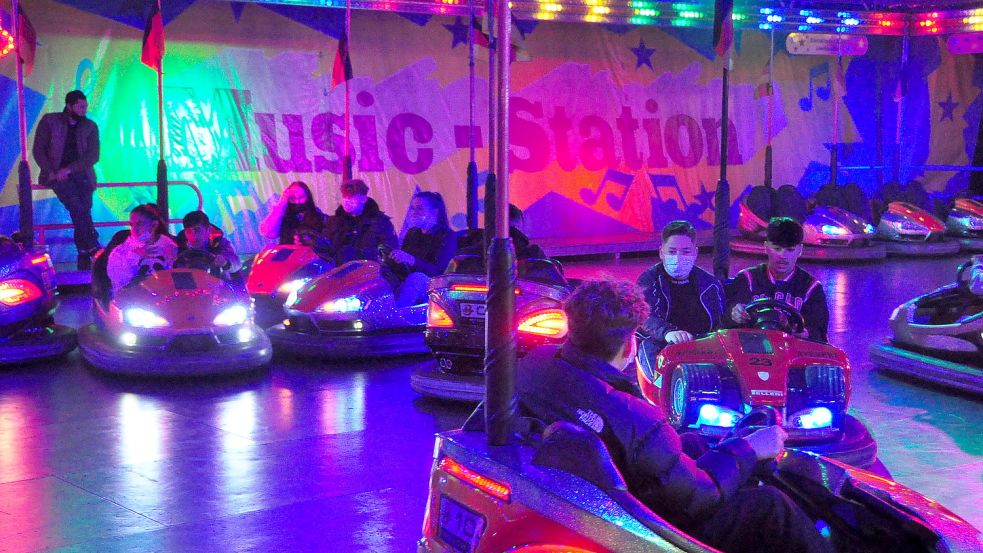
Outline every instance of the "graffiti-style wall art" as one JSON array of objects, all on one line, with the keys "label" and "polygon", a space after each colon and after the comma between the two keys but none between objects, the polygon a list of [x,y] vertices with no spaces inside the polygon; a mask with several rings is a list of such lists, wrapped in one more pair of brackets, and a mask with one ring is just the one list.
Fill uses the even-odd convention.
[{"label": "graffiti-style wall art", "polygon": [[[710,30],[518,21],[525,54],[512,65],[511,161],[513,201],[527,212],[527,231],[534,236],[570,236],[649,232],[678,217],[709,227],[720,156],[721,60],[712,53]],[[194,182],[204,195],[204,208],[244,253],[263,247],[257,225],[282,189],[294,179],[310,183],[323,210],[337,206],[343,144],[343,87],[331,87],[331,68],[343,22],[343,10],[187,0],[166,1],[165,112],[170,179]],[[837,147],[840,166],[970,165],[983,105],[983,64],[974,56],[949,54],[941,37],[912,38],[907,75],[902,79],[900,38],[871,36],[867,54],[855,57],[791,56],[785,47],[786,34],[776,33],[774,64],[768,68],[772,35],[766,31],[738,32],[731,81],[728,164],[733,197],[764,180],[764,150],[770,138],[775,152],[774,183],[797,185],[807,196],[830,179],[830,149]],[[488,158],[487,50],[478,48],[475,110],[469,110],[467,19],[357,11],[352,18],[352,146],[355,174],[368,182],[372,194],[399,226],[415,188],[440,191],[448,201],[456,228],[464,226],[465,176],[471,134],[476,138],[479,170],[484,173]],[[25,81],[30,143],[39,114],[62,109],[64,93],[77,88],[89,95],[89,116],[101,127],[102,157],[96,168],[100,182],[154,181],[158,154],[156,74],[139,62],[145,3],[34,0],[28,6],[39,41],[34,73]],[[4,137],[0,148],[0,234],[15,230],[18,144],[13,55],[0,61],[0,123]],[[967,187],[968,173],[886,170],[845,170],[838,181],[859,183],[869,195],[890,180],[921,180],[931,192],[950,194]],[[123,220],[134,205],[155,199],[154,188],[99,190],[94,211],[96,221]],[[68,222],[68,215],[50,192],[35,193],[36,222]],[[197,205],[192,191],[175,187],[171,194],[171,212],[177,218]],[[58,259],[72,255],[69,233],[50,232],[47,240]],[[0,25],[9,28],[10,14],[2,14]],[[770,68],[775,87],[767,87]]]}]

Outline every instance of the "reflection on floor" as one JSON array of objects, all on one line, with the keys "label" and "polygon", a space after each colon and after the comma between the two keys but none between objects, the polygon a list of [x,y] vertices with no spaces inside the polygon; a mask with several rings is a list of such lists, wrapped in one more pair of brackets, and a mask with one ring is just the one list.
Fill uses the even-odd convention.
[{"label": "reflection on floor", "polygon": [[[415,365],[429,360],[334,365],[277,360],[270,371],[244,378],[188,383],[143,382],[105,377],[83,366],[76,351],[64,361],[41,367],[22,367],[0,371],[0,551],[361,551],[412,551],[421,528],[434,431],[460,426],[470,407],[421,399],[409,389],[408,378]],[[979,431],[983,411],[978,401],[898,381],[873,371],[865,357],[868,344],[885,336],[888,314],[902,300],[951,280],[959,258],[831,267],[806,266],[824,281],[831,305],[831,340],[849,353],[855,371],[853,411],[873,428],[884,463],[900,481],[938,500],[979,527],[983,525],[983,435]],[[655,260],[648,258],[613,263],[598,261],[567,264],[568,275],[586,278],[607,274],[632,280]],[[78,325],[89,321],[87,298],[68,297],[57,315],[62,323]],[[754,262],[735,258],[732,271]]]}]

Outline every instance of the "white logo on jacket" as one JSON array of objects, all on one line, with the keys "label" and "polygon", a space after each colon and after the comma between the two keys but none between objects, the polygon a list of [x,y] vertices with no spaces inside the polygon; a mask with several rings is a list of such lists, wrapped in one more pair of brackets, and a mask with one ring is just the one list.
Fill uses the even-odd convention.
[{"label": "white logo on jacket", "polygon": [[604,421],[600,415],[590,410],[577,409],[577,414],[580,421],[586,426],[599,433],[604,429]]}]

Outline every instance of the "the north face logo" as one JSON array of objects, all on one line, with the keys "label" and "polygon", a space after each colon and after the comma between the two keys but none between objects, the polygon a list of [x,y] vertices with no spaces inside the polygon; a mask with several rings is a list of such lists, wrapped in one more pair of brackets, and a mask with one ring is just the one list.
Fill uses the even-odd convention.
[{"label": "the north face logo", "polygon": [[604,422],[601,416],[590,410],[577,409],[578,419],[586,426],[599,433],[603,430]]}]

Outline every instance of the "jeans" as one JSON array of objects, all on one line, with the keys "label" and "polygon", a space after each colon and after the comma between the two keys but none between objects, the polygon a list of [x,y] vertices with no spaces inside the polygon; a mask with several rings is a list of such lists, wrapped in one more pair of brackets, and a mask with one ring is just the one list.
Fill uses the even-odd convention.
[{"label": "jeans", "polygon": [[395,299],[397,307],[403,307],[422,303],[426,300],[426,296],[430,278],[429,276],[421,272],[414,272],[409,274],[395,290]]},{"label": "jeans", "polygon": [[695,528],[689,529],[690,533],[705,543],[728,553],[759,553],[776,552],[833,553],[834,549],[831,543],[820,535],[813,522],[800,507],[781,491],[771,486],[759,486],[740,490]]},{"label": "jeans", "polygon": [[51,183],[51,187],[58,198],[68,211],[74,227],[74,242],[79,254],[93,254],[95,250],[99,248],[98,235],[93,224],[91,215],[95,185],[88,182],[88,177],[84,174],[72,173],[67,179]]}]

